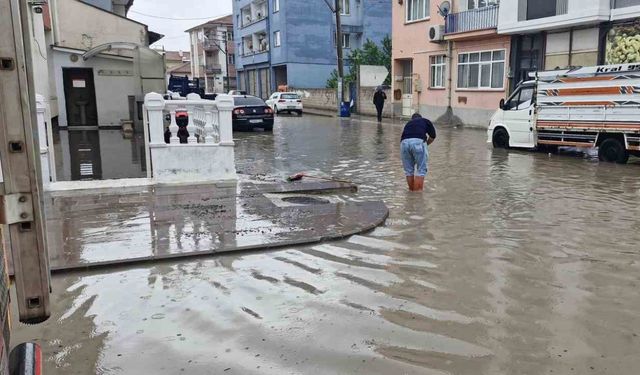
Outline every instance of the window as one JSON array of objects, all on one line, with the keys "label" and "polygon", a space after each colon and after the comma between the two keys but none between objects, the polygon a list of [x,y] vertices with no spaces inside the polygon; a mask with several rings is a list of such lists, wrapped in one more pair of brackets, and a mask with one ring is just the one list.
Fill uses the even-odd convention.
[{"label": "window", "polygon": [[430,56],[430,88],[445,88],[445,62],[446,58],[445,55],[441,55],[437,56]]},{"label": "window", "polygon": [[567,14],[568,8],[568,0],[519,0],[518,18],[520,21],[537,19],[555,16],[565,14]]},{"label": "window", "polygon": [[606,47],[605,64],[617,64],[636,63],[640,62],[640,54],[638,54],[637,40],[638,40],[640,33],[640,25],[635,22],[616,24],[607,32]]},{"label": "window", "polygon": [[463,53],[458,55],[458,80],[457,87],[464,89],[502,89],[504,86],[505,54],[505,50],[497,50],[493,51],[488,51],[469,53]]},{"label": "window", "polygon": [[524,86],[519,89],[515,92],[512,95],[507,101],[506,110],[519,110],[528,109],[531,105],[533,97],[534,89],[532,86]]},{"label": "window", "polygon": [[340,0],[339,2],[341,13],[341,15],[350,15],[350,0]]},{"label": "window", "polygon": [[227,40],[232,41],[233,41],[233,32],[229,31],[227,33],[226,31]]},{"label": "window", "polygon": [[430,18],[429,17],[430,0],[406,0],[406,22],[411,22]]},{"label": "window", "polygon": [[483,8],[488,6],[499,5],[499,0],[466,0],[467,8],[467,10]]},{"label": "window", "polygon": [[273,13],[279,12],[280,8],[280,0],[273,0]]},{"label": "window", "polygon": [[620,8],[632,6],[636,6],[640,5],[640,0],[615,0],[615,9]]},{"label": "window", "polygon": [[350,34],[346,33],[343,33],[342,36],[342,48],[345,49],[349,49],[350,47]]},{"label": "window", "polygon": [[231,65],[235,65],[235,55],[231,54],[228,57],[228,63]]},{"label": "window", "polygon": [[[255,97],[246,96],[244,97],[234,97],[234,106],[266,106],[265,102],[261,98]],[[248,72],[250,73],[250,81],[252,76],[254,80],[256,79],[256,70]],[[255,81],[252,82],[255,88]]]},{"label": "window", "polygon": [[280,31],[275,31],[274,34],[274,47],[280,47],[281,45],[281,35]]}]

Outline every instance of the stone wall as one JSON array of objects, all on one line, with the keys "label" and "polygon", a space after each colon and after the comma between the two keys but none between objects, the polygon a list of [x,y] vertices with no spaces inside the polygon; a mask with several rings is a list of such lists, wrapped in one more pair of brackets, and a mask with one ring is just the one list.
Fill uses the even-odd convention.
[{"label": "stone wall", "polygon": [[[376,116],[377,114],[376,108],[373,102],[373,97],[375,92],[375,88],[371,87],[361,87],[358,98],[358,113],[364,115]],[[393,117],[393,107],[391,102],[392,94],[390,90],[385,90],[387,97],[383,111],[383,117]]]},{"label": "stone wall", "polygon": [[[328,89],[303,89],[295,90],[302,98],[304,108],[331,111],[337,110],[337,94],[335,89]],[[376,116],[376,109],[373,103],[373,96],[376,88],[361,88],[358,97],[358,114]],[[393,111],[391,100],[391,94],[390,90],[385,90],[388,98],[385,104],[383,115],[385,117],[392,117]]]},{"label": "stone wall", "polygon": [[337,95],[335,89],[302,89],[298,90],[293,90],[301,96],[304,108],[324,110],[337,110]]}]

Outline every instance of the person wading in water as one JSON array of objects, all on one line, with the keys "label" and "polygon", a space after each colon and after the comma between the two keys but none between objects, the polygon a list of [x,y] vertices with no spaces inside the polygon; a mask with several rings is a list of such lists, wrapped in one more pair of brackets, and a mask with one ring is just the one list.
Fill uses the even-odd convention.
[{"label": "person wading in water", "polygon": [[373,98],[373,102],[376,107],[377,113],[377,118],[378,122],[382,122],[382,114],[384,106],[385,100],[386,102],[387,97],[383,90],[382,86],[378,86],[375,93]]},{"label": "person wading in water", "polygon": [[416,112],[405,126],[401,138],[401,155],[403,166],[410,191],[422,191],[424,187],[424,179],[427,173],[428,153],[428,146],[434,142],[436,137],[436,131],[434,125],[428,120],[424,118]]}]

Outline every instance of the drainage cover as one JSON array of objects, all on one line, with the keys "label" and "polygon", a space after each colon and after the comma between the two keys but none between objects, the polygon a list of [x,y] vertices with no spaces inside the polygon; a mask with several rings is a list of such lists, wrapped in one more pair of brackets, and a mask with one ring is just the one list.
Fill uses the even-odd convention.
[{"label": "drainage cover", "polygon": [[314,205],[323,204],[328,204],[331,202],[328,200],[314,197],[302,196],[297,196],[293,197],[290,197],[282,198],[282,201],[289,203],[295,204],[306,205],[311,205],[316,204]]}]

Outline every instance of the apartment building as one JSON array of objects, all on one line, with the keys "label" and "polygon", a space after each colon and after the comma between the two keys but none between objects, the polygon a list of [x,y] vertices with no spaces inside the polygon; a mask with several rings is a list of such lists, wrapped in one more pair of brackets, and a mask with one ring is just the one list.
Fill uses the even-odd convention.
[{"label": "apartment building", "polygon": [[511,40],[509,36],[499,35],[497,31],[499,9],[501,5],[498,1],[470,0],[448,2],[450,8],[440,2],[425,0],[406,0],[393,3],[393,60],[392,69],[394,114],[406,117],[417,111],[434,121],[479,126],[487,126],[491,116],[508,91],[507,74]]},{"label": "apartment building", "polygon": [[486,127],[500,99],[508,95],[520,81],[529,79],[529,73],[542,70],[564,69],[568,67],[640,62],[640,0],[461,0],[455,1],[405,0],[393,3],[393,65],[394,113],[408,117],[414,111],[422,112],[431,118],[443,122]]},{"label": "apartment building", "polygon": [[637,19],[640,14],[640,0],[515,0],[503,1],[500,7],[498,27],[498,33],[512,35],[512,56],[510,64],[512,72],[512,86],[526,77],[529,72],[539,70],[550,70],[576,66],[588,66],[606,64],[640,62],[640,24]]},{"label": "apartment building", "polygon": [[[236,63],[238,71],[238,86],[249,93],[266,98],[279,87],[300,88],[324,88],[331,73],[337,66],[335,17],[328,5],[334,1],[252,0],[233,0],[233,19],[236,50]],[[389,16],[392,0],[341,0],[342,38],[340,42],[346,57],[351,50],[360,47],[368,39],[380,44],[384,37],[391,33],[391,20]]]},{"label": "apartment building", "polygon": [[236,81],[235,48],[233,41],[233,27],[232,16],[231,15],[215,19],[194,27],[186,31],[189,33],[191,54],[191,76],[205,82],[205,89],[206,93],[217,93],[226,92],[237,87]]}]

